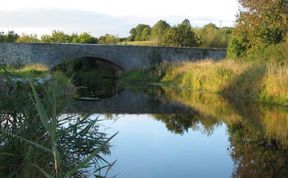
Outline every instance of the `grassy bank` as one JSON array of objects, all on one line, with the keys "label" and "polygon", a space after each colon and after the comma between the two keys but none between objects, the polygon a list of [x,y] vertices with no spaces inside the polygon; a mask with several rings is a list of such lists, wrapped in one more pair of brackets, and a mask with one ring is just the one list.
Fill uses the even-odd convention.
[{"label": "grassy bank", "polygon": [[0,68],[0,75],[3,75],[8,74],[15,77],[31,78],[40,77],[46,74],[48,74],[47,73],[49,69],[45,66],[37,64],[32,64],[34,65],[26,65],[22,67],[16,67],[18,68],[11,66],[1,65]]},{"label": "grassy bank", "polygon": [[[210,60],[195,62],[183,62],[176,64],[160,65],[155,73],[155,77],[160,83],[176,87],[189,89],[195,91],[204,91],[208,92],[219,93],[225,96],[233,98],[245,98],[253,101],[277,104],[284,105],[288,105],[288,65],[282,65],[275,63],[267,62],[263,63],[257,62],[237,62],[233,60],[225,60],[218,62]],[[125,81],[134,81],[155,82],[149,77],[151,72],[146,72],[146,77],[144,77],[145,71],[140,72],[138,71],[130,71],[123,77]]]}]

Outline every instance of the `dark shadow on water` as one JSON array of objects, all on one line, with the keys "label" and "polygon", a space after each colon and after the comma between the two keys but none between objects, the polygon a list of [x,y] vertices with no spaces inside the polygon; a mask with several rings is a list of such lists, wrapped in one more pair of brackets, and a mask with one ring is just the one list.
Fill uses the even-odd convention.
[{"label": "dark shadow on water", "polygon": [[121,89],[117,84],[118,79],[121,74],[123,70],[120,66],[109,61],[98,58],[88,57],[79,58],[68,60],[61,64],[56,67],[52,70],[64,72],[68,76],[72,78],[73,82],[78,87],[78,94],[80,97],[103,98],[107,98],[111,97]]}]

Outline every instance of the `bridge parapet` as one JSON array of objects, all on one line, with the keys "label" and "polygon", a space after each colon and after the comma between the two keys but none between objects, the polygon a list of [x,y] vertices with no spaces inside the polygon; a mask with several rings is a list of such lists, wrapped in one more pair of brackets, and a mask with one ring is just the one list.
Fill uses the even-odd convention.
[{"label": "bridge parapet", "polygon": [[183,48],[161,47],[135,46],[119,45],[109,45],[87,44],[65,44],[43,43],[0,43],[0,63],[5,64],[42,64],[52,68],[62,63],[67,60],[86,57],[93,57],[103,59],[122,67],[123,69],[128,70],[138,68],[145,68],[149,66],[153,57],[158,56],[162,61],[165,60],[173,62],[188,60],[198,60],[210,58],[212,59],[219,60],[226,57],[226,50],[220,49],[192,48]]}]

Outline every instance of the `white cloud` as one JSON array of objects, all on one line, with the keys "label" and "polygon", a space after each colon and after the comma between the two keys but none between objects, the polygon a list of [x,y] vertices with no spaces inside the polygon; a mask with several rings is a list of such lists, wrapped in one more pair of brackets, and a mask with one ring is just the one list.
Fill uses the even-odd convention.
[{"label": "white cloud", "polygon": [[21,32],[29,32],[40,33],[45,32],[51,29],[62,29],[66,31],[78,31],[89,31],[94,34],[112,33],[121,34],[119,36],[128,35],[129,28],[139,23],[147,23],[151,25],[160,19],[164,19],[173,24],[180,22],[182,19],[187,18],[195,25],[200,26],[211,21],[217,24],[222,20],[224,25],[232,25],[238,8],[237,0],[177,0],[144,0],[140,1],[134,0],[51,0],[5,0],[5,2],[1,2],[0,11],[0,17],[1,21],[0,28],[5,29],[12,28]]},{"label": "white cloud", "polygon": [[143,16],[147,17],[162,16],[170,16],[174,15],[179,16],[187,16],[191,17],[200,16],[209,16],[228,17],[233,18],[237,10],[237,0],[177,0],[179,1],[171,0],[143,0],[141,1],[133,0],[69,0],[7,0],[1,3],[0,10],[14,10],[27,8],[31,9],[36,8],[57,8],[69,10],[82,10],[93,11],[106,14],[117,16]]}]

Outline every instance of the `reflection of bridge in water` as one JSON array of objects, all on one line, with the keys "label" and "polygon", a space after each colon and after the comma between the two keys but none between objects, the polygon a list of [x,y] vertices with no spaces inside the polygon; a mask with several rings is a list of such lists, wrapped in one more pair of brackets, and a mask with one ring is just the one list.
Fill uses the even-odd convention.
[{"label": "reflection of bridge in water", "polygon": [[134,114],[162,114],[177,113],[181,113],[192,114],[197,112],[192,108],[176,102],[170,101],[162,97],[157,96],[153,97],[148,95],[146,95],[142,92],[134,92],[127,90],[125,90],[110,98],[103,99],[99,101],[78,101],[74,102],[72,106],[66,109],[65,112],[70,113],[110,113],[119,114],[123,113]]}]

